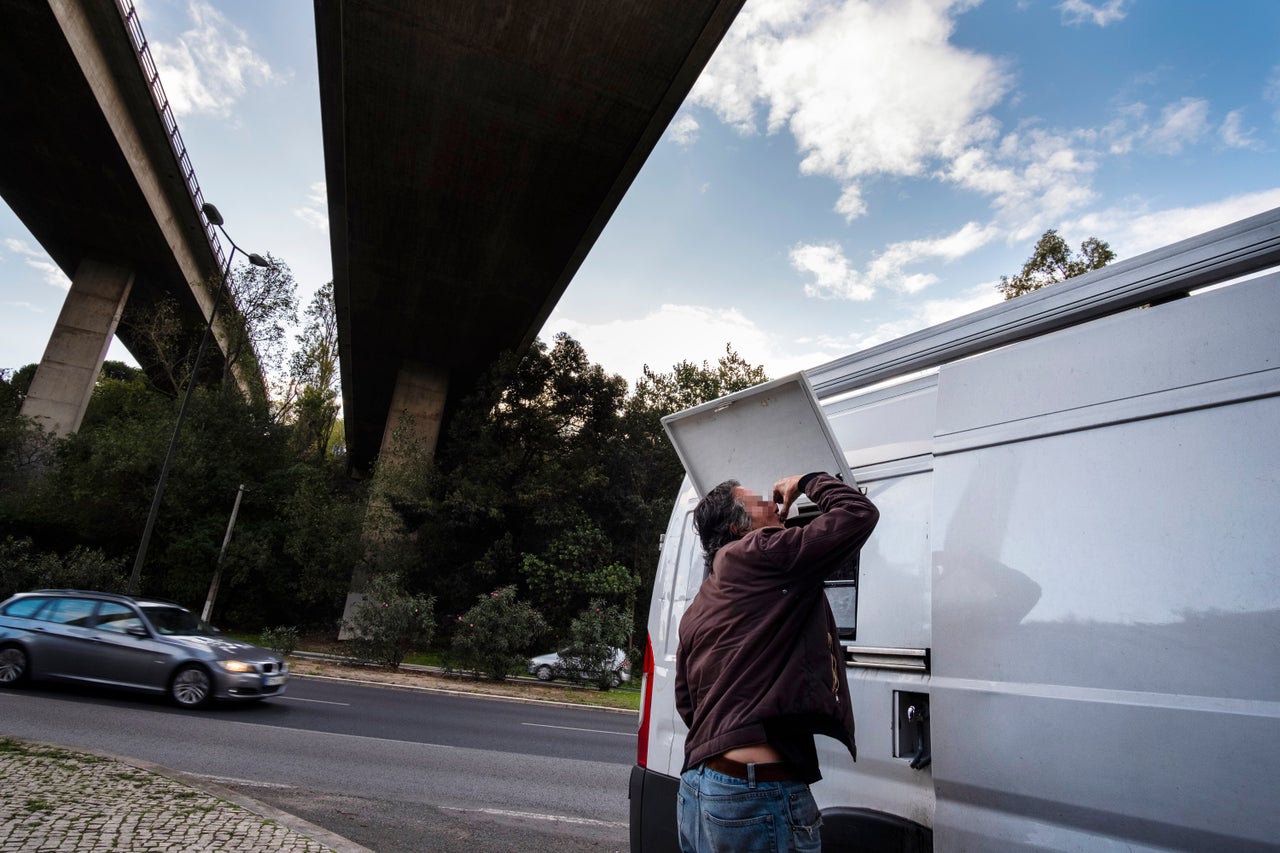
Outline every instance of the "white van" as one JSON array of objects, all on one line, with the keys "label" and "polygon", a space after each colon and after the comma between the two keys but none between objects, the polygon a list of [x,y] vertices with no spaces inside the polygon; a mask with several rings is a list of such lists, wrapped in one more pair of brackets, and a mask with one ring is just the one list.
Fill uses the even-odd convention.
[{"label": "white van", "polygon": [[[807,452],[829,440],[844,464],[881,511],[880,523],[856,562],[830,582],[829,596],[841,630],[857,727],[858,762],[835,741],[817,737],[824,779],[812,788],[824,818],[824,849],[883,851],[1255,851],[1280,847],[1280,274],[1280,208],[808,371],[674,416],[667,425],[689,472],[664,537],[648,624],[637,763],[630,778],[632,853],[677,851],[675,799],[686,731],[672,701],[678,622],[704,577],[700,546],[690,524],[699,484],[771,451],[740,449],[780,393],[793,401],[812,390],[816,419],[794,418]],[[743,484],[764,491],[796,462],[766,457]]]}]

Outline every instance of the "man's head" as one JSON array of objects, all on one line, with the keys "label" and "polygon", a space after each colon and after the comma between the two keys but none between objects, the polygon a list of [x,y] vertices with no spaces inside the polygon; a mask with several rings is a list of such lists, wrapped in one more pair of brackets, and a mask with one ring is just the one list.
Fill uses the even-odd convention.
[{"label": "man's head", "polygon": [[699,502],[694,511],[694,527],[702,542],[707,569],[710,569],[716,552],[727,543],[738,539],[757,528],[781,525],[776,504],[751,491],[743,488],[737,480],[727,480],[714,488]]}]

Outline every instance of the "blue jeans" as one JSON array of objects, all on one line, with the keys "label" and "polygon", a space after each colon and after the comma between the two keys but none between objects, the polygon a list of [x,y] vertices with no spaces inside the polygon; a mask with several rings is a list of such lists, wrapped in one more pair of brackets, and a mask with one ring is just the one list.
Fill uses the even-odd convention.
[{"label": "blue jeans", "polygon": [[748,782],[701,766],[682,773],[677,805],[681,850],[685,853],[819,853],[821,849],[820,831],[821,816],[807,784],[800,782]]}]

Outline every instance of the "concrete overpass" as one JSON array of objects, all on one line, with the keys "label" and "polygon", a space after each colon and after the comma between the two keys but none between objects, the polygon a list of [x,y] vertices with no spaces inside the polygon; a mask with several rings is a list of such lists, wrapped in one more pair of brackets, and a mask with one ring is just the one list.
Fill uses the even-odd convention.
[{"label": "concrete overpass", "polygon": [[118,322],[125,311],[142,312],[162,298],[173,296],[191,339],[202,333],[213,300],[205,282],[215,282],[222,269],[221,247],[198,211],[203,200],[153,66],[145,71],[138,57],[144,41],[129,0],[118,3],[97,0],[0,0],[0,157],[0,194],[73,284],[23,410],[40,417],[59,434],[77,429],[111,337],[116,333],[162,388],[171,383],[158,370],[154,342]]},{"label": "concrete overpass", "polygon": [[425,3],[414,0],[314,0],[335,291],[338,312],[346,436],[352,466],[367,468],[406,411],[429,449],[434,447],[450,390],[464,390],[500,351],[529,346],[742,6],[742,0],[463,0]]},{"label": "concrete overpass", "polygon": [[[451,389],[465,389],[499,352],[529,346],[734,18],[743,0],[451,0],[315,0],[316,33],[348,446],[355,470],[368,467],[401,412],[411,413],[433,448]],[[216,279],[223,265],[218,242],[198,211],[203,199],[150,58],[130,0],[0,0],[0,193],[73,284],[27,402],[49,403],[40,413],[61,433],[77,428],[113,332],[161,383],[153,343],[119,322],[122,315],[173,296],[193,336],[201,329],[213,302],[203,283]]]}]

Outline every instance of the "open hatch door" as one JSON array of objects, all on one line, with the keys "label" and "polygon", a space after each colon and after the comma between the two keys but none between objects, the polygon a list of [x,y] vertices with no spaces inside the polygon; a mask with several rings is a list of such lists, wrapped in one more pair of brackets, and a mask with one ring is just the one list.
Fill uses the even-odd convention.
[{"label": "open hatch door", "polygon": [[704,495],[724,480],[734,478],[747,488],[768,497],[776,480],[784,476],[821,471],[839,475],[847,484],[855,483],[844,456],[805,374],[799,373],[762,384],[662,418],[663,425],[699,495]]}]

